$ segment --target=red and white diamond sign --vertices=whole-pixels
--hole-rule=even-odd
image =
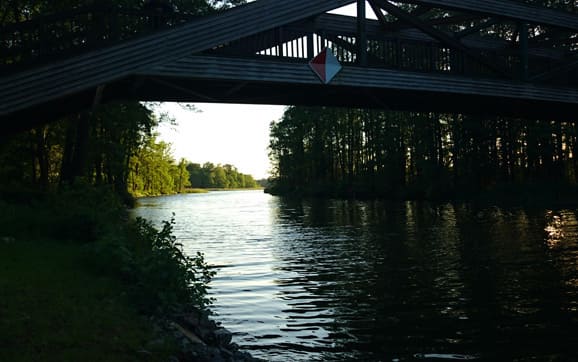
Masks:
[[[324,48],[319,54],[310,61],[309,65],[312,69],[325,84],[328,84],[339,72],[342,68],[342,66],[329,48]]]

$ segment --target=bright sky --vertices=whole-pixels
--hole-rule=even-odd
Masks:
[[[236,166],[240,172],[251,175],[257,179],[268,178],[270,166],[267,149],[269,142],[269,126],[271,122],[279,120],[283,114],[284,106],[221,104],[200,103],[195,105],[201,112],[193,112],[182,109],[178,104],[164,103],[161,108],[175,118],[178,123],[177,127],[165,125],[159,129],[161,139],[172,144],[173,154],[176,159],[185,158],[191,162],[200,163],[211,162],[217,164],[230,164]]]
[[[192,162],[199,163],[211,162],[217,164],[230,164],[236,166],[240,172],[253,175],[256,179],[267,178],[271,167],[268,157],[269,129],[270,122],[280,120],[285,106],[251,105],[214,104],[203,103],[194,105],[202,112],[198,113],[184,110],[178,104],[164,103],[161,109],[169,113],[177,122],[177,127],[163,126],[159,129],[160,139],[172,144],[172,148],[175,159],[184,158]],[[351,5],[331,12],[355,16],[356,4]],[[369,18],[373,15],[369,7],[366,12]]]

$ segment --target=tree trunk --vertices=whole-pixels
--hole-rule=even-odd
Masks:
[[[83,112],[77,115],[75,124],[70,124],[67,131],[65,148],[64,152],[61,177],[61,182],[72,184],[79,178],[87,175],[88,165],[88,160],[90,124],[90,113]]]
[[[49,184],[49,174],[48,176],[49,168],[49,151],[46,142],[46,135],[47,129],[45,125],[44,127],[40,127],[35,130],[36,136],[36,154],[38,161],[39,169],[40,173],[39,178],[39,182],[42,188],[46,189]]]

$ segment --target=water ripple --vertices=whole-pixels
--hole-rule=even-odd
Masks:
[[[159,222],[176,213],[175,232],[189,254],[201,249],[218,273],[211,286],[211,292],[217,299],[214,309],[219,320],[234,332],[234,341],[257,356],[273,361],[329,361],[458,360],[567,360],[578,359],[574,347],[578,342],[578,221],[576,210],[528,210],[516,208],[479,208],[466,204],[391,203],[346,201],[303,201],[282,199],[252,191],[248,192],[224,192],[143,200],[134,213]]]

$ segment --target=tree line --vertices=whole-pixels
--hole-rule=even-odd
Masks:
[[[189,163],[186,168],[190,177],[190,185],[194,188],[223,188],[227,189],[246,188],[255,188],[259,186],[252,176],[250,175],[239,172],[236,167],[229,164],[221,165],[214,165],[213,163],[207,162],[202,165],[197,163]]]
[[[149,106],[136,102],[106,104],[54,122],[38,126],[33,129],[12,136],[0,144],[0,181],[4,188],[12,188],[20,186],[48,190],[61,186],[77,183],[96,185],[109,185],[117,194],[128,198],[128,177],[132,158],[140,148],[147,144],[153,136],[153,130],[160,120]]]
[[[77,0],[73,1],[67,0],[9,0],[0,3],[0,25],[29,20],[33,19],[37,16],[68,11],[93,5],[99,5],[104,6],[111,5],[135,9],[153,10],[158,7],[181,13],[187,14],[202,15],[235,6],[245,3],[245,0],[134,0]],[[77,24],[78,27],[83,24]]]
[[[517,119],[499,117],[489,118],[452,114],[404,112],[390,112],[362,109],[288,107],[280,121],[271,123],[270,157],[274,166],[273,192],[288,193],[294,192],[317,195],[368,195],[395,198],[418,198],[457,197],[495,190],[519,190],[521,185],[542,189],[546,184],[556,189],[572,187],[577,183],[578,126],[575,121],[559,122]]]
[[[49,190],[64,185],[78,183],[93,185],[108,185],[118,194],[129,200],[133,196],[158,195],[185,192],[188,187],[207,188],[250,188],[258,186],[252,176],[240,173],[233,165],[196,164],[183,159],[177,161],[173,157],[170,143],[159,141],[154,130],[159,123],[172,121],[167,115],[157,115],[154,111],[155,105],[130,102],[106,104],[89,111],[15,135],[0,145],[0,187],[7,189],[22,187]]]

